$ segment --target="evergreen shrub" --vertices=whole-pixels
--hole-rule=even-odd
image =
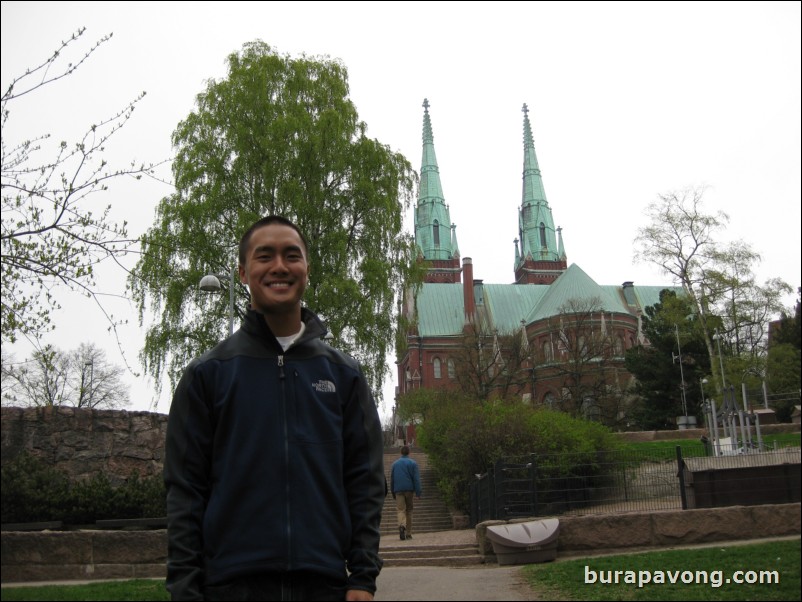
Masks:
[[[119,486],[112,486],[105,474],[100,473],[85,481],[71,480],[65,473],[54,468],[30,454],[22,453],[2,467],[0,484],[1,516],[2,523],[15,523],[61,521],[67,525],[91,524],[98,520],[119,519],[156,518],[166,516],[166,493],[162,477],[158,475],[144,478],[135,473]]]
[[[558,470],[564,472],[566,477],[573,476],[570,462],[586,464],[598,462],[603,458],[604,452],[619,449],[620,442],[610,429],[599,423],[572,417],[564,412],[532,407],[521,403],[520,398],[509,400],[472,400],[456,393],[420,390],[402,398],[399,403],[402,418],[417,418],[417,444],[427,452],[429,463],[438,475],[438,486],[451,507],[466,512],[469,508],[469,486],[478,474],[483,474],[498,460],[505,457],[536,455],[553,458],[564,454],[566,461],[560,461]]]

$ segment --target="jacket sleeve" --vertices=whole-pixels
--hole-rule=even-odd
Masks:
[[[195,377],[197,363],[193,362],[187,368],[175,391],[168,418],[164,470],[164,476],[167,493],[167,528],[168,536],[167,577],[166,584],[173,600],[203,600],[204,573],[202,525],[208,497],[213,429],[208,409],[203,400],[199,378]]]
[[[345,409],[344,418],[344,482],[347,494],[352,528],[351,546],[347,552],[348,588],[375,592],[375,582],[383,564],[378,554],[381,516],[386,486],[383,464],[383,445],[380,419],[373,399],[364,376],[360,371],[356,385]]]

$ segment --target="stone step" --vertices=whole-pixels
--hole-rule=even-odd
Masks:
[[[404,566],[435,566],[456,567],[483,564],[484,560],[479,553],[479,549],[476,544],[456,545],[422,546],[408,545],[412,542],[396,546],[388,546],[380,548],[380,554],[385,566],[397,567]]]
[[[414,524],[414,533],[430,533],[451,530],[453,525],[450,520],[447,524],[444,522],[422,525]],[[380,536],[389,538],[398,537],[398,526],[393,526],[391,527],[382,527],[380,530]]]
[[[443,556],[436,558],[417,558],[413,557],[407,558],[395,558],[387,560],[384,564],[385,567],[408,567],[421,566],[462,567],[484,564],[483,558],[478,553],[472,556]]]
[[[426,498],[414,498],[413,503],[413,512],[435,512],[447,514],[448,510],[444,502],[440,499],[432,499],[432,493],[430,492]],[[383,511],[396,511],[397,505],[396,500],[389,495],[383,506]]]

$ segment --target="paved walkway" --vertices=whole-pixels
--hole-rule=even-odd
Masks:
[[[376,601],[456,601],[460,600],[493,601],[519,601],[540,600],[524,580],[521,567],[502,567],[492,564],[461,568],[431,567],[390,567],[383,569],[377,581]]]
[[[477,543],[475,529],[463,529],[461,530],[437,531],[435,532],[413,533],[413,539],[407,541],[411,545],[450,545],[473,544]],[[382,536],[380,542],[380,556],[382,548],[393,546],[403,545],[406,543],[399,540],[397,530],[394,535]]]
[[[434,600],[520,601],[539,600],[523,578],[520,566],[502,567],[495,563],[465,567],[384,567],[377,581],[376,601],[421,601]],[[475,529],[415,533],[413,539],[403,543],[396,537],[382,537],[379,549],[390,546],[416,545],[451,545],[476,544]]]

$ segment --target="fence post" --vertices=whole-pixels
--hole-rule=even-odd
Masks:
[[[494,466],[490,466],[488,469],[488,490],[489,518],[494,520],[498,518],[496,498],[496,476]]]
[[[677,445],[676,450],[680,491],[682,505],[682,509],[685,510],[687,509],[687,502],[685,486],[684,471],[685,465],[682,456],[682,451],[681,446]]]
[[[529,472],[530,488],[531,503],[533,510],[533,516],[539,516],[538,497],[537,474],[537,455],[533,452],[530,457],[528,472]]]
[[[507,512],[502,499],[506,494],[505,473],[504,468],[505,464],[501,458],[494,463],[494,494],[496,514],[495,519],[507,520]]]

